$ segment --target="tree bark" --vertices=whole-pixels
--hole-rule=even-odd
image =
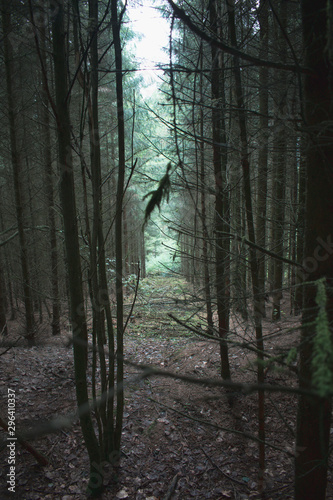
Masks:
[[[305,63],[309,70],[304,79],[304,101],[305,123],[308,138],[305,151],[307,178],[306,223],[305,244],[305,265],[307,282],[325,278],[327,293],[327,305],[326,309],[330,326],[333,320],[333,252],[330,244],[333,224],[333,136],[332,129],[327,127],[327,123],[332,123],[333,115],[333,90],[332,79],[333,61],[331,32],[329,30],[331,13],[325,0],[320,0],[315,3],[310,0],[302,0],[302,17],[305,57]],[[331,397],[312,397],[303,395],[299,397],[297,423],[297,434],[295,468],[295,500],[324,500],[327,483],[327,465],[329,454],[329,444],[331,413]],[[303,315],[300,348],[300,361],[299,384],[304,389],[312,389],[314,367],[312,362],[315,333],[314,323],[318,314],[318,308],[316,302],[316,285],[306,283],[304,293]]]
[[[243,174],[244,192],[248,235],[251,243],[256,244],[252,203],[252,196],[248,147],[247,126],[242,84],[240,65],[238,57],[234,56],[234,68],[235,90],[236,95],[241,144],[241,162]],[[259,385],[264,383],[264,348],[262,324],[262,320],[260,306],[260,291],[258,277],[258,262],[255,248],[250,245],[250,264],[253,296],[254,318],[256,338],[256,345],[258,358],[257,379]],[[265,391],[258,389],[258,427],[259,449],[259,486],[262,490],[265,465]],[[231,42],[234,47],[237,47],[234,0],[226,0],[228,15],[228,22]]]
[[[118,0],[111,0],[111,19],[114,47],[115,52],[116,74],[117,112],[118,142],[118,153],[119,159],[116,204],[115,235],[116,269],[116,291],[117,313],[117,404],[116,417],[115,440],[115,449],[120,450],[123,417],[124,397],[122,384],[124,375],[123,368],[123,335],[124,331],[123,316],[123,248],[122,249],[123,213],[124,181],[125,173],[125,123],[124,114],[123,91],[122,56],[120,33],[121,19],[122,15],[118,15]]]
[[[258,157],[258,178],[257,219],[257,243],[264,248],[266,244],[266,227],[267,205],[267,188],[268,166],[268,146],[269,136],[268,127],[269,123],[268,114],[269,109],[268,106],[268,81],[269,71],[267,67],[259,67],[259,77],[260,93],[259,97],[260,119],[260,145]],[[259,57],[264,57],[268,51],[268,0],[261,0],[259,9],[260,37],[260,44]],[[258,261],[258,282],[260,294],[259,298],[261,315],[265,316],[265,302],[266,260],[265,255],[261,254]]]
[[[6,76],[10,138],[11,154],[13,173],[17,225],[19,238],[21,267],[22,271],[24,303],[25,305],[26,333],[25,335],[28,340],[32,340],[35,335],[35,323],[32,294],[30,281],[27,244],[24,229],[24,219],[25,221],[23,194],[22,173],[22,161],[17,139],[18,125],[17,96],[15,91],[13,50],[8,36],[11,32],[11,4],[5,0],[1,0],[2,16],[4,52],[4,57]]]
[[[285,119],[287,100],[287,90],[288,88],[286,76],[280,72],[276,72],[275,107],[275,119],[274,142],[273,146],[274,150],[274,182],[273,186],[272,229],[272,240],[273,250],[278,256],[282,258],[284,254],[284,239],[285,231],[284,227],[285,217],[285,202],[286,180],[287,154],[287,140]],[[272,316],[273,321],[281,319],[281,305],[283,281],[283,263],[281,259],[274,259],[273,264],[272,282],[273,291],[272,295],[273,299]],[[279,4],[279,22],[277,28],[276,44],[278,51],[280,60],[285,62],[287,51],[287,44],[282,30],[285,30],[288,17],[287,2],[283,0]]]
[[[227,222],[230,216],[229,197],[226,182],[227,153],[226,144],[226,137],[224,113],[221,103],[225,102],[224,93],[223,68],[221,62],[222,52],[212,45],[211,51],[212,61],[211,86],[212,102],[212,128],[213,150],[213,159],[215,182],[215,249],[216,267],[215,271],[218,319],[218,328],[220,340],[221,375],[224,380],[231,379],[227,339],[229,328],[230,296],[230,239],[223,236],[223,233],[228,233],[229,229]],[[210,4],[210,24],[212,32],[219,37],[219,22],[218,3],[214,0]]]
[[[208,332],[213,335],[214,329],[211,292],[211,284],[209,264],[209,258],[208,247],[209,235],[207,226],[206,203],[206,181],[205,154],[204,123],[204,117],[203,106],[200,106],[200,116],[199,120],[200,132],[200,141],[198,146],[199,152],[199,161],[200,167],[199,176],[201,207],[202,239],[202,257],[204,273],[204,287]],[[199,98],[201,102],[204,102],[203,89],[203,75],[201,71],[200,75],[199,86]],[[203,69],[203,45],[201,41],[200,45],[199,62],[200,71]],[[196,101],[196,96],[193,97]]]
[[[7,329],[6,310],[5,290],[4,281],[4,277],[1,259],[0,261],[0,335],[7,335],[8,331]]]
[[[52,30],[56,99],[56,113],[58,140],[58,154],[60,174],[60,195],[63,217],[68,279],[71,311],[71,319],[73,334],[74,364],[77,402],[79,408],[89,404],[88,390],[86,377],[87,355],[87,330],[82,283],[81,264],[77,220],[71,141],[71,129],[68,104],[67,63],[65,49],[64,11],[63,2],[59,0],[53,20]],[[103,479],[100,468],[100,451],[93,425],[90,412],[80,416],[80,422],[90,461],[90,475],[88,490],[93,496],[101,492],[103,485]]]
[[[105,326],[104,301],[108,299],[108,291],[101,288],[100,277],[100,265],[102,261],[104,244],[101,209],[102,200],[101,185],[101,162],[98,109],[98,0],[89,0],[90,40],[90,60],[91,64],[90,75],[90,93],[91,97],[88,101],[89,125],[90,151],[90,162],[92,181],[93,207],[93,218],[90,253],[90,269],[89,273],[92,293],[93,325],[93,334],[97,342],[97,349],[100,366],[101,392],[106,398],[99,407],[96,413],[100,417],[102,424],[102,429],[100,429],[99,440],[103,455],[102,459],[106,459],[108,455],[108,427],[113,427],[113,422],[107,422],[106,407],[107,409],[107,376],[106,363],[103,345],[105,344]],[[102,241],[100,241],[100,234],[101,233]]]
[[[301,146],[300,161],[298,181],[298,199],[297,228],[296,251],[296,261],[301,263],[304,253],[305,218],[306,192],[306,175],[305,154],[306,148],[304,134],[301,140]],[[303,306],[303,288],[301,285],[303,278],[302,272],[300,270],[296,270],[296,274],[295,307],[294,305],[295,314],[300,314]]]
[[[56,229],[53,176],[52,165],[51,139],[50,126],[50,114],[48,97],[45,85],[41,86],[42,109],[41,113],[44,155],[45,169],[45,188],[49,227],[50,247],[50,264],[51,280],[52,302],[52,335],[60,335],[60,310],[59,291],[58,268],[58,255]],[[44,67],[44,71],[47,72],[46,39],[45,22],[41,22],[40,33],[41,56]]]

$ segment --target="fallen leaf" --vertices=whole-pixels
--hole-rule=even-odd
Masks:
[[[116,495],[116,498],[121,498],[119,499],[128,498],[128,492],[124,489],[120,490]]]

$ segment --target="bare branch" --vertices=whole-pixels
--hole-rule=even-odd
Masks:
[[[276,62],[264,60],[243,52],[236,48],[228,45],[223,42],[212,37],[193,23],[190,17],[186,14],[184,10],[177,6],[172,0],[168,0],[169,5],[172,7],[175,17],[179,19],[194,33],[207,42],[223,50],[224,52],[250,62],[257,66],[263,66],[298,73],[300,72],[305,73],[309,73],[308,69],[297,64],[296,65],[292,65]]]

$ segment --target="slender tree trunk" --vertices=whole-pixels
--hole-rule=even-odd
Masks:
[[[245,201],[248,236],[250,241],[255,244],[256,243],[255,236],[254,221],[252,205],[252,196],[248,147],[247,126],[239,60],[235,55],[234,60],[234,69],[235,87],[241,143],[241,160],[243,175]],[[256,344],[258,356],[257,378],[258,384],[264,384],[264,349],[261,312],[260,307],[260,292],[258,276],[258,262],[255,248],[251,246],[249,250],[253,296],[254,312],[254,318],[256,337]],[[259,485],[262,490],[265,465],[265,396],[264,391],[258,390],[258,428],[259,448]],[[234,0],[226,0],[227,4],[228,20],[231,42],[234,47],[237,47]]]
[[[280,72],[276,72],[275,112],[274,153],[274,169],[273,202],[272,218],[273,228],[273,236],[272,240],[273,250],[281,259],[284,255],[285,215],[286,167],[287,167],[287,145],[286,126],[284,122],[286,109],[287,97],[287,88],[288,88],[286,76]],[[273,261],[273,298],[272,321],[281,319],[281,305],[283,281],[283,262],[280,258]],[[287,5],[287,1],[282,0],[279,5],[278,16],[279,14],[279,26],[276,27],[278,33],[276,43],[279,54],[279,58],[283,63],[286,59],[287,47],[285,37],[282,31],[286,28],[288,16]]]
[[[4,277],[1,259],[0,261],[0,335],[7,335],[8,331],[7,327],[6,312],[6,301],[5,294]]]
[[[200,170],[201,208],[202,228],[202,232],[203,238],[202,243],[204,275],[204,282],[205,298],[207,321],[208,329],[208,333],[213,334],[214,327],[212,307],[211,292],[210,274],[209,269],[208,246],[208,241],[209,237],[207,227],[206,207],[205,184],[205,168],[203,147],[203,140],[202,142],[201,156],[200,165]]]
[[[52,31],[56,98],[56,104],[55,108],[56,114],[58,138],[58,148],[60,175],[60,197],[63,215],[68,279],[73,335],[74,363],[77,402],[79,408],[89,407],[88,387],[86,377],[87,355],[87,330],[82,283],[81,265],[78,232],[71,144],[71,129],[68,105],[67,64],[65,49],[65,37],[63,1],[58,1],[57,9],[53,19]],[[87,490],[93,495],[99,494],[103,486],[103,479],[100,468],[100,451],[89,410],[80,415],[80,422],[90,461],[90,478]]]
[[[12,5],[5,0],[2,0],[1,6],[2,10],[3,39],[4,49],[4,58],[6,74],[8,109],[10,136],[11,153],[13,173],[17,223],[18,229],[23,285],[26,325],[26,338],[32,340],[35,335],[35,321],[33,307],[33,302],[30,282],[27,245],[24,229],[24,209],[22,175],[22,161],[17,139],[18,127],[18,113],[16,108],[18,100],[14,87],[15,86],[14,77],[13,50],[8,36],[12,31],[10,10]]]
[[[306,192],[306,176],[305,153],[306,152],[305,137],[303,136],[301,140],[301,147],[300,162],[298,176],[298,203],[297,226],[296,235],[297,233],[296,244],[296,261],[300,263],[304,255],[304,245],[305,223],[305,214]],[[303,304],[303,288],[301,285],[303,276],[299,269],[296,273],[295,307],[295,314],[299,314],[302,310]]]
[[[259,97],[260,119],[260,144],[258,162],[258,192],[257,215],[257,243],[265,249],[266,241],[267,196],[268,152],[268,143],[269,139],[268,126],[268,82],[269,72],[267,67],[259,67],[259,78],[260,92]],[[261,0],[259,9],[260,37],[260,47],[259,54],[262,58],[266,57],[268,50],[268,0]],[[258,281],[260,295],[258,299],[260,303],[260,309],[263,316],[265,316],[265,292],[266,268],[265,255],[261,254],[258,263]]]
[[[240,314],[244,321],[248,320],[248,301],[247,272],[247,246],[239,240],[235,239],[231,243],[231,252],[234,257],[232,269],[233,297],[234,311]],[[231,175],[231,184],[232,188],[231,197],[231,216],[232,224],[237,234],[242,237],[246,235],[246,221],[244,216],[245,212],[241,180],[242,176],[239,171],[239,168],[233,168]],[[235,156],[235,166],[238,159]]]
[[[46,89],[44,85],[41,86],[42,109],[41,113],[44,155],[45,173],[45,188],[49,227],[50,249],[51,281],[52,303],[52,335],[60,335],[60,308],[59,293],[58,270],[58,255],[56,229],[56,222],[54,196],[53,176],[52,167],[51,137],[50,128],[50,114],[48,98]],[[43,21],[40,28],[40,34],[41,56],[46,73],[47,71],[46,42],[45,24]]]
[[[297,196],[298,190],[298,158],[297,143],[297,139],[295,136],[295,143],[296,141],[294,164],[291,170],[291,180],[292,186],[290,200],[290,214],[289,218],[290,222],[289,239],[288,243],[289,249],[289,254],[288,258],[294,262],[296,262],[296,252],[297,230],[297,216],[294,215],[294,211],[292,207],[297,206],[297,202],[298,198]],[[297,269],[293,266],[289,266],[288,273],[290,292],[290,314],[293,315],[295,314],[295,297],[296,273]]]
[[[130,246],[129,236],[128,223],[127,209],[126,204],[124,204],[123,209],[123,244],[124,250],[123,248],[124,256],[124,269],[125,277],[129,275],[131,271],[131,266],[130,261],[131,257]]]
[[[124,397],[122,383],[123,385],[123,333],[124,329],[123,318],[123,251],[122,244],[123,208],[125,165],[125,125],[124,112],[123,89],[122,60],[122,54],[120,34],[121,20],[122,14],[118,15],[118,0],[111,0],[111,21],[115,54],[116,70],[117,115],[118,139],[118,152],[119,158],[118,177],[116,202],[115,238],[116,264],[116,291],[117,313],[117,403],[116,418],[115,441],[115,449],[120,450],[123,417]]]
[[[3,260],[4,264],[3,265],[2,272],[3,288],[7,290],[7,297],[10,307],[10,321],[15,320],[16,316],[16,311],[14,306],[14,302],[12,286],[12,268],[11,263],[8,257],[8,253],[4,247],[3,254]],[[0,209],[0,225],[1,231],[4,231],[4,225],[2,215]],[[6,278],[5,275],[4,270],[6,270]]]
[[[104,301],[108,301],[108,291],[101,288],[100,277],[104,243],[101,208],[102,201],[101,184],[101,161],[98,112],[98,0],[89,0],[90,38],[90,51],[91,69],[90,71],[91,97],[88,101],[91,170],[92,180],[93,206],[93,219],[90,254],[91,255],[90,280],[92,289],[93,311],[93,320],[94,334],[97,339],[98,353],[100,366],[101,390],[104,396],[107,392],[107,373],[105,356],[103,346],[105,342],[105,326]],[[100,416],[103,428],[100,433],[100,444],[103,451],[103,459],[107,458],[108,454],[108,443],[106,437],[108,434],[108,427],[113,425],[113,422],[108,422],[106,413],[107,403],[107,398],[100,406],[98,410],[98,415]]]
[[[273,227],[273,235],[272,242],[273,250],[278,257],[283,257],[285,244],[284,240],[285,230],[284,226],[285,218],[285,199],[286,165],[286,132],[283,125],[280,124],[274,141],[275,155],[275,171],[273,205],[272,215]],[[281,305],[283,281],[283,260],[276,258],[273,263],[273,283],[272,285],[273,289],[272,298],[273,296],[272,320],[277,322],[281,317]]]
[[[332,238],[333,216],[332,204],[333,192],[333,137],[332,130],[326,126],[333,121],[333,88],[332,81],[333,64],[331,22],[331,11],[326,1],[322,0],[315,3],[310,0],[302,0],[302,17],[305,55],[305,66],[309,69],[304,78],[304,98],[305,124],[308,135],[305,152],[307,176],[306,228],[305,239],[305,264],[307,282],[324,278],[326,283],[327,297],[326,311],[330,328],[333,320],[333,263]],[[331,397],[314,397],[303,395],[299,397],[298,411],[295,469],[295,500],[324,500],[326,491],[331,417]],[[313,385],[313,374],[316,367],[313,361],[315,337],[315,329],[314,324],[318,315],[316,300],[316,284],[305,284],[303,317],[300,346],[300,361],[299,384],[304,389],[311,389]],[[332,370],[331,360],[328,370]]]
[[[36,231],[32,229],[29,236],[30,236],[27,242],[27,246],[31,247],[30,254],[30,261],[31,273],[34,277],[34,283],[32,293],[34,312],[39,314],[39,323],[41,324],[43,320],[41,293],[41,288],[40,271],[41,263],[37,256],[38,254],[38,243],[36,235]],[[36,212],[34,204],[34,197],[32,191],[32,186],[29,161],[27,154],[25,154],[26,174],[27,172],[26,179],[27,193],[28,203],[27,201],[29,216],[29,225],[33,228],[37,226],[36,217]],[[23,134],[23,143],[27,145],[26,132],[26,122],[25,117],[22,118]]]
[[[224,115],[224,111],[220,104],[225,102],[224,93],[223,68],[221,62],[222,53],[212,45],[211,53],[212,57],[211,89],[213,106],[212,113],[213,159],[215,182],[215,233],[216,283],[218,326],[220,341],[221,375],[225,381],[231,378],[228,350],[227,338],[229,331],[230,293],[230,240],[222,234],[230,231],[225,222],[229,217],[229,197],[226,182],[227,150],[225,146],[226,142],[226,136]],[[215,0],[210,3],[210,25],[213,32],[219,37],[219,19],[218,4]]]
[[[143,279],[146,278],[146,257],[145,242],[145,238],[144,231],[142,231],[142,233],[140,237],[140,262],[141,272],[141,276]]]
[[[92,177],[94,215],[91,248],[92,260],[91,279],[94,284],[94,314],[100,358],[102,394],[106,394],[107,390],[114,391],[114,334],[108,290],[105,260],[105,244],[103,228],[102,211],[101,151],[100,146],[98,108],[98,0],[89,0],[89,16],[92,21],[90,54],[91,52],[91,87],[90,134],[91,167]],[[106,402],[99,408],[103,425],[103,435],[101,439],[103,446],[104,459],[108,459],[110,455],[114,450],[114,426],[113,415],[114,397],[111,395],[106,398]],[[105,340],[105,318],[107,325],[110,356],[109,361],[109,375],[107,375],[103,344]]]
[[[199,172],[200,184],[201,210],[202,234],[202,255],[204,271],[204,286],[208,331],[208,333],[213,334],[214,327],[211,294],[211,285],[209,265],[208,245],[209,237],[207,225],[206,206],[206,189],[205,154],[204,125],[204,119],[203,106],[200,106],[200,134],[199,153],[200,157],[199,161],[200,165],[200,174]],[[203,75],[201,71],[199,84],[200,92],[199,98],[202,102],[204,101],[203,92]],[[203,45],[201,42],[200,47],[200,69],[203,70]]]

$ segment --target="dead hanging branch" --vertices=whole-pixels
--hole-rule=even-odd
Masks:
[[[171,169],[171,164],[170,161],[167,167],[166,173],[159,182],[158,189],[151,191],[144,196],[143,200],[145,200],[148,196],[152,196],[151,197],[146,207],[145,212],[145,216],[143,228],[149,219],[151,214],[156,206],[160,209],[161,202],[165,199],[169,202],[170,184],[170,179],[169,172]]]

